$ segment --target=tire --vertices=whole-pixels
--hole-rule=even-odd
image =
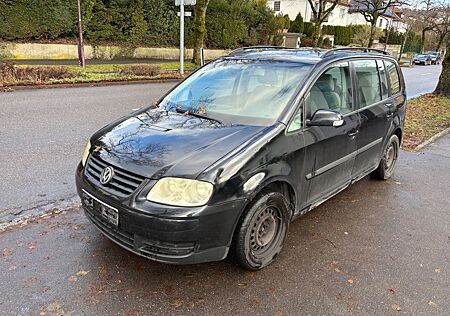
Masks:
[[[395,168],[396,162],[397,162],[400,148],[400,143],[397,135],[392,135],[389,140],[383,152],[383,156],[377,169],[370,174],[374,178],[385,180],[389,179],[392,175]]]
[[[291,217],[289,209],[289,204],[285,196],[278,192],[273,192],[269,190],[262,190],[248,206],[244,212],[236,228],[230,251],[232,259],[242,268],[253,271],[262,269],[271,263],[280,252],[286,237]]]

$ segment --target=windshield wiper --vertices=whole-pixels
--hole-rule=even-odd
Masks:
[[[176,107],[176,111],[177,113],[186,114],[192,116],[209,120],[214,121],[222,125],[223,124],[220,120],[206,116],[207,115],[197,114],[199,113],[190,112],[189,110],[185,110],[177,108]]]

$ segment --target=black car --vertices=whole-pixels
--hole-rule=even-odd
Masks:
[[[139,110],[104,127],[92,136],[76,172],[77,187],[86,215],[104,235],[121,246],[137,254],[160,262],[186,264],[221,260],[229,256],[246,269],[260,269],[272,262],[281,250],[291,221],[309,211],[355,182],[370,174],[376,178],[387,179],[392,175],[398,156],[402,137],[406,103],[405,86],[402,74],[395,59],[377,50],[332,50],[324,53],[311,49],[287,49],[272,47],[251,47],[237,50],[200,68],[163,97],[155,105]]]
[[[434,64],[439,64],[440,62],[440,53],[436,51],[427,51],[425,54],[429,55],[431,59],[431,63]]]
[[[419,54],[414,57],[412,61],[413,61],[414,64],[416,64],[431,65],[432,63],[432,59],[431,55],[425,54]]]

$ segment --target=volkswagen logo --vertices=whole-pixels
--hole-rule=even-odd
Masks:
[[[100,183],[104,185],[109,183],[112,179],[114,175],[114,170],[111,166],[107,166],[109,167],[104,168],[100,175]]]

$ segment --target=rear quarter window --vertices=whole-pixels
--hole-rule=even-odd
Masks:
[[[389,61],[385,61],[386,66],[388,73],[390,81],[391,94],[394,95],[400,92],[401,87],[400,86],[400,80],[397,68],[395,64],[393,62]]]

